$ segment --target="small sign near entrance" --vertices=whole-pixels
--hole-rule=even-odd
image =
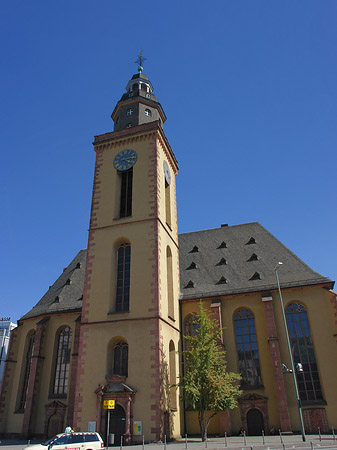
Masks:
[[[104,409],[115,409],[115,400],[104,400]]]
[[[142,435],[142,421],[134,421],[134,433],[133,433],[135,436],[140,435]]]

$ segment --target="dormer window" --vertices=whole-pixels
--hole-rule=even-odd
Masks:
[[[185,289],[195,288],[194,287],[194,283],[190,280],[185,287]]]
[[[190,253],[195,253],[199,251],[197,246],[194,246],[192,250],[191,249]]]
[[[258,260],[258,257],[254,252],[248,260],[247,260],[248,262]]]
[[[132,124],[130,123],[128,123],[126,127],[128,128],[132,127]]]
[[[253,273],[255,274],[248,280],[260,280],[261,278],[259,273],[257,272]]]
[[[251,237],[247,243],[245,244],[247,245],[256,244],[255,238]]]
[[[188,266],[186,270],[198,269],[197,268],[197,266],[195,262],[192,262],[189,267]]]
[[[129,116],[131,116],[133,113],[134,112],[132,108],[130,108],[126,111],[126,115]]]
[[[219,266],[222,265],[226,265],[227,263],[226,259],[224,258],[223,258],[215,265]]]
[[[223,240],[222,243],[216,248],[218,249],[227,248],[227,246],[225,242]]]
[[[145,116],[151,117],[152,115],[152,113],[150,109],[145,109]]]
[[[227,284],[227,282],[226,278],[222,276],[216,284],[218,285],[221,284]]]

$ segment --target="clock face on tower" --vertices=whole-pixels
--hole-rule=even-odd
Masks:
[[[163,165],[164,170],[165,178],[167,185],[170,185],[171,180],[171,176],[169,168],[167,161],[165,161],[164,160]]]
[[[129,169],[136,163],[137,159],[137,155],[136,151],[130,149],[126,149],[119,152],[115,157],[113,163],[115,169],[119,171],[125,171]]]

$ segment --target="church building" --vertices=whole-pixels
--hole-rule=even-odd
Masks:
[[[261,435],[262,429],[267,435],[272,429],[288,432],[300,430],[298,407],[290,367],[289,355],[275,270],[278,261],[284,262],[278,273],[294,362],[299,369],[296,374],[305,430],[309,433],[326,432],[337,427],[336,351],[337,329],[337,299],[333,290],[334,282],[312,270],[261,225],[255,222],[187,233],[178,235],[176,193],[177,160],[164,133],[165,112],[153,92],[153,86],[141,67],[126,85],[126,90],[112,112],[114,131],[96,136],[93,143],[96,158],[87,249],[80,251],[37,304],[18,321],[18,326],[12,332],[0,394],[0,437],[52,437],[70,424],[74,430],[99,432],[104,439],[114,433],[116,444],[146,441],[155,441],[199,433],[197,414],[182,403],[177,385],[182,368],[180,354],[201,300],[223,329],[223,342],[230,371],[240,373],[242,393],[235,409],[218,413],[209,426],[209,435],[237,434],[242,427],[248,435]]]

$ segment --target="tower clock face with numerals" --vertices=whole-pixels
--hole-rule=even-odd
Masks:
[[[113,163],[115,169],[119,171],[125,171],[129,169],[136,163],[137,159],[137,155],[136,151],[130,149],[126,149],[119,152],[115,157]]]

